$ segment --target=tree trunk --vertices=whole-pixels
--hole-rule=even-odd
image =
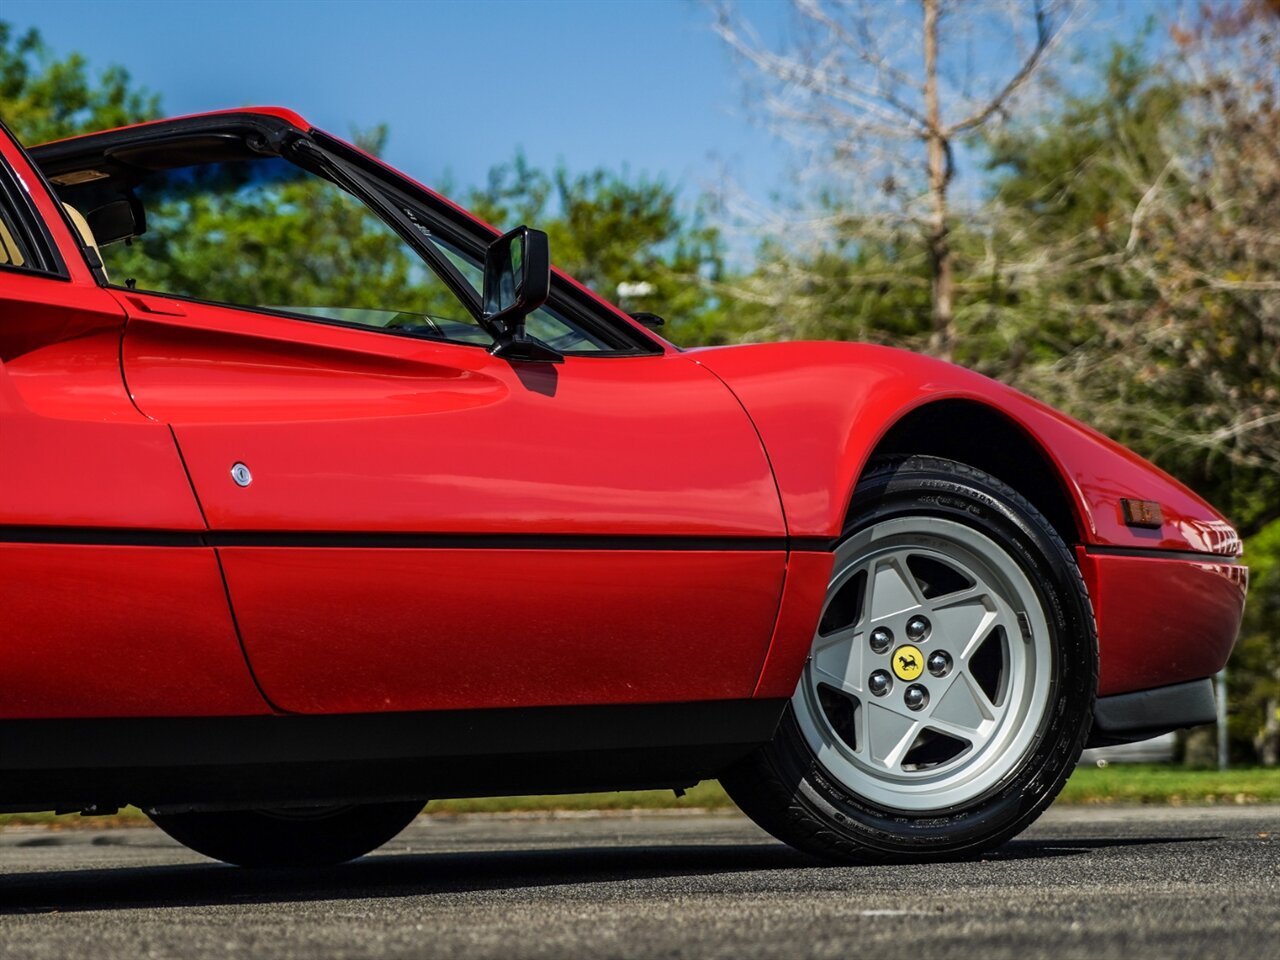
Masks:
[[[929,344],[931,353],[944,359],[951,359],[954,336],[953,321],[953,262],[948,238],[947,191],[950,174],[946,134],[940,120],[937,67],[938,0],[922,0],[924,11],[924,52],[929,188],[932,211],[927,225],[926,240],[929,252],[931,272],[932,330]]]

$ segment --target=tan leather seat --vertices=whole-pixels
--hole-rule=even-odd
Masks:
[[[67,203],[63,203],[62,206],[79,234],[84,244],[94,250],[98,255],[99,261],[105,263],[102,258],[100,249],[86,219],[78,210]],[[106,276],[105,265],[102,272]]]
[[[25,262],[21,249],[16,242],[4,220],[0,218],[0,265],[15,266],[21,267]]]

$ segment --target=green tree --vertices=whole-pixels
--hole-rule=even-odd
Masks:
[[[148,230],[132,244],[111,244],[101,250],[108,272],[118,282],[132,282],[143,288],[214,301],[305,308],[365,309],[466,319],[455,297],[428,271],[404,242],[365,206],[333,184],[282,160],[260,160],[184,170],[155,188],[144,182],[140,189],[147,210]],[[352,138],[365,150],[377,156],[387,143],[385,126],[358,133]]]
[[[713,290],[724,269],[721,236],[698,209],[690,214],[682,211],[677,190],[664,180],[620,174],[601,168],[575,175],[562,166],[549,173],[532,167],[519,151],[511,162],[491,168],[486,185],[469,193],[468,206],[480,217],[505,230],[524,223],[547,231],[555,265],[605,297],[633,312],[645,311],[662,315],[671,325],[662,332],[680,341],[705,341],[719,322],[723,309]],[[619,286],[624,283],[643,292],[619,297]]]
[[[111,273],[153,288],[239,302],[318,305],[337,299],[351,307],[391,307],[446,313],[456,309],[405,250],[366,210],[336,198],[322,183],[303,180],[177,200],[149,209],[149,230],[136,245],[104,250]],[[716,325],[720,304],[711,289],[723,269],[721,240],[700,211],[682,212],[676,189],[661,180],[597,170],[575,176],[562,167],[549,174],[531,168],[521,154],[511,163],[493,168],[485,187],[471,192],[470,202],[482,218],[512,227],[523,221],[549,231],[556,265],[613,300],[622,282],[644,292],[622,304],[627,310],[656,312],[669,320],[668,334],[691,340],[705,339]],[[30,144],[159,117],[160,98],[136,87],[124,67],[111,66],[94,77],[80,53],[57,59],[35,29],[20,35],[0,20],[0,115],[20,139]],[[384,147],[388,131],[381,127],[355,134],[356,143],[376,155]]]
[[[1115,52],[1097,94],[1072,98],[1034,126],[1015,128],[992,142],[992,163],[998,172],[993,246],[1002,252],[991,268],[992,313],[1006,320],[1003,331],[971,329],[968,361],[1065,408],[1146,455],[1213,501],[1248,535],[1280,515],[1280,278],[1273,241],[1280,203],[1280,72],[1272,58],[1280,20],[1260,11],[1244,48],[1222,49],[1229,38],[1217,29],[1184,52],[1193,61],[1184,69],[1163,69],[1140,57],[1135,48]]]
[[[1083,90],[1075,84],[1038,114],[989,130],[969,148],[988,157],[988,199],[949,231],[955,283],[955,359],[1046,399],[1136,449],[1211,500],[1250,538],[1247,561],[1258,568],[1248,622],[1231,675],[1238,748],[1276,740],[1275,730],[1258,740],[1264,717],[1274,717],[1280,611],[1268,601],[1274,524],[1280,516],[1280,278],[1275,225],[1280,218],[1280,19],[1260,0],[1228,1],[1206,7],[1205,21],[1153,57],[1141,38],[1099,62],[1098,82]],[[928,251],[910,230],[889,230],[857,202],[827,194],[817,206],[818,240],[781,232],[762,246],[754,271],[734,286],[743,295],[724,326],[737,339],[854,338],[928,349]]]
[[[834,236],[799,248],[780,239],[765,239],[756,250],[754,269],[727,282],[730,302],[708,342],[810,339],[855,340],[924,349],[932,330],[930,265],[925,244],[911,229],[885,234],[877,227],[875,238],[862,237],[860,220],[832,209],[831,218],[838,223]]]
[[[301,308],[367,309],[458,318],[462,308],[394,232],[359,202],[334,185],[279,159],[187,169],[161,186],[159,200],[147,197],[147,183],[141,188],[148,213],[148,230],[132,244],[111,244],[101,250],[108,270],[117,282],[135,281],[139,287],[213,301]]]
[[[0,21],[0,116],[19,140],[30,145],[71,136],[83,132],[140,122],[160,116],[160,97],[135,86],[127,70],[119,66],[109,66],[94,79],[84,58],[76,52],[57,60],[34,28],[18,36],[9,22]]]
[[[752,99],[762,118],[812,147],[811,165],[842,198],[838,207],[855,211],[861,230],[890,234],[899,243],[904,229],[913,229],[929,270],[931,329],[927,345],[931,353],[951,360],[957,339],[957,252],[951,235],[965,223],[953,200],[954,150],[963,139],[1018,111],[1024,94],[1037,83],[1071,19],[1076,0],[1035,0],[1029,3],[996,4],[927,0],[911,5],[792,0],[792,27],[779,42],[768,42],[725,0],[716,6],[715,30],[748,68]],[[973,49],[998,45],[1004,56],[974,59]],[[807,218],[821,235],[832,228],[828,217]]]
[[[1138,450],[1215,502],[1247,536],[1245,559],[1253,573],[1244,623],[1228,672],[1232,753],[1254,756],[1270,766],[1280,762],[1280,264],[1276,244],[1280,202],[1280,8],[1252,0],[1204,7],[1201,23],[1175,37],[1177,56],[1158,66],[1131,49],[1116,51],[1097,95],[1073,98],[1036,128],[1013,129],[991,145],[998,172],[998,246],[1005,252],[993,283],[1015,337],[1044,341],[1050,350],[1011,370],[1006,378],[1072,411]],[[979,341],[989,365],[1002,351]]]
[[[1228,668],[1229,701],[1231,706],[1230,729],[1238,750],[1252,749],[1260,760],[1268,766],[1280,765],[1280,519],[1270,524],[1246,542],[1246,559],[1250,568],[1249,596],[1240,638]]]
[[[1063,384],[1050,368],[1081,345],[1096,341],[1107,315],[1127,315],[1156,296],[1148,279],[1123,268],[1130,218],[1144,192],[1140,185],[1156,179],[1168,158],[1162,142],[1181,122],[1182,91],[1156,73],[1142,53],[1141,40],[1127,47],[1116,46],[1101,67],[1098,85],[1086,94],[1068,96],[1050,114],[1031,123],[1006,126],[975,144],[987,152],[986,168],[994,175],[993,194],[985,216],[991,227],[988,257],[969,263],[969,284],[982,300],[969,324],[961,361],[1046,395]],[[1054,399],[1069,403],[1072,398],[1057,394]]]

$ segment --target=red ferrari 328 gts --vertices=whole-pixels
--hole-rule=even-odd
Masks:
[[[546,235],[523,227],[504,236],[428,189],[284,109],[247,108],[96,133],[24,151],[5,131],[0,144],[0,517],[0,809],[105,812],[136,803],[177,840],[213,857],[245,865],[332,863],[359,856],[394,836],[432,797],[682,787],[716,777],[749,815],[786,843],[835,860],[924,860],[975,855],[1022,831],[1057,795],[1084,745],[1129,741],[1214,719],[1210,677],[1224,665],[1237,634],[1247,580],[1237,533],[1207,503],[1132,453],[1036,401],[966,370],[910,353],[854,343],[785,343],[681,351],[652,333],[657,317],[626,315],[550,267]]]

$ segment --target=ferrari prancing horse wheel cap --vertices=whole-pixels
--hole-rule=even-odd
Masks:
[[[922,673],[924,669],[924,656],[918,648],[912,645],[901,645],[892,653],[892,668],[896,676],[903,681],[911,681],[917,679]]]

